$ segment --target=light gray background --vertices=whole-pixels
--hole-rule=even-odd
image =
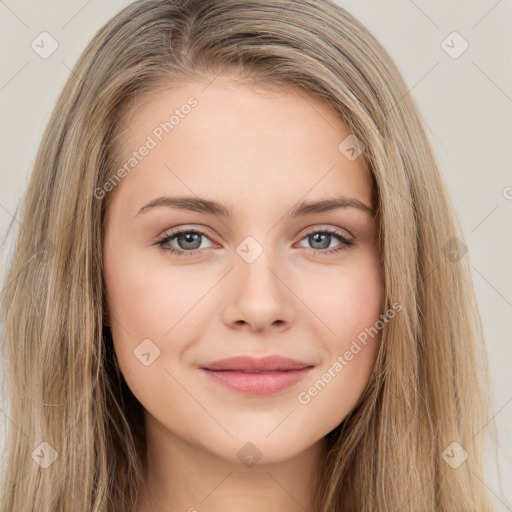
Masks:
[[[463,227],[473,272],[473,278],[487,337],[497,424],[500,438],[499,457],[504,489],[500,491],[496,479],[496,471],[490,463],[488,486],[497,503],[496,512],[512,510],[512,459],[511,455],[512,435],[511,337],[512,317],[512,167],[511,163],[512,131],[512,0],[392,0],[340,0],[339,3],[366,25],[386,47],[398,65],[422,114]],[[0,69],[1,146],[0,189],[0,237],[4,235],[25,189],[41,136],[57,97],[78,57],[97,30],[113,15],[130,2],[122,0],[87,0],[57,1],[0,0],[0,33],[3,63]],[[49,58],[43,60],[31,47],[31,43],[44,31],[48,31],[60,46]],[[470,45],[460,57],[452,59],[440,45],[453,31],[457,31]],[[4,441],[3,430],[8,421],[8,406],[0,402],[0,446]],[[3,281],[5,262],[12,244],[12,236],[0,256],[0,280]]]

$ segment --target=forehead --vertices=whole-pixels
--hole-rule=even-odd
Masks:
[[[350,160],[340,148],[351,134],[346,125],[332,108],[319,98],[296,89],[282,88],[271,90],[239,83],[223,76],[210,83],[191,82],[156,91],[145,96],[141,102],[123,114],[123,126],[129,127],[120,132],[117,143],[119,167],[144,146],[151,147],[115,189],[114,194],[152,199],[157,192],[182,193],[225,199],[226,204],[262,205],[261,200],[273,201],[290,197],[298,200],[343,195],[354,197],[370,206],[372,202],[370,177],[362,157]]]

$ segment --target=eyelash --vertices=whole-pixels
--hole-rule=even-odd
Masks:
[[[209,238],[206,233],[195,229],[179,229],[169,234],[166,234],[157,241],[157,245],[164,251],[176,256],[189,255],[193,255],[201,251],[201,249],[197,249],[190,251],[178,250],[171,246],[167,245],[171,240],[185,233],[191,233],[203,236]],[[300,239],[302,240],[311,235],[319,233],[336,237],[342,242],[341,246],[337,248],[328,250],[318,250],[312,249],[316,253],[325,256],[335,253],[338,253],[351,247],[355,242],[347,238],[339,231],[332,229],[325,229],[323,230],[315,230],[307,233]]]

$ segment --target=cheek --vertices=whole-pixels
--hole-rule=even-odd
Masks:
[[[311,397],[306,397],[306,401],[314,396],[315,405],[311,410],[321,415],[321,409],[315,410],[318,406],[329,404],[339,404],[332,410],[334,423],[341,421],[358,400],[369,379],[379,347],[381,331],[377,326],[382,327],[380,319],[384,302],[384,285],[376,254],[372,252],[362,253],[356,264],[336,269],[327,276],[316,282],[315,287],[324,282],[323,293],[309,291],[308,296],[314,299],[312,309],[328,328],[321,330],[326,334],[321,338],[326,357],[315,378],[322,380],[312,391]],[[321,396],[315,397],[321,391]]]
[[[111,319],[110,323],[116,352],[120,366],[133,388],[138,390],[138,382],[145,387],[150,384],[158,368],[167,368],[180,363],[181,356],[196,337],[200,334],[202,309],[208,301],[204,300],[215,281],[211,276],[192,267],[169,265],[163,254],[158,254],[154,251],[141,251],[125,252],[122,257],[110,254],[105,258],[105,279],[107,283],[107,300]],[[154,361],[147,368],[136,355],[149,353]],[[154,381],[155,388],[160,386]]]
[[[384,288],[382,278],[377,266],[372,258],[369,263],[351,271],[340,272],[336,279],[330,278],[331,287],[324,293],[310,293],[309,297],[315,297],[314,308],[316,313],[329,328],[321,339],[326,356],[322,365],[311,379],[302,386],[297,398],[302,413],[308,422],[314,420],[316,436],[323,435],[337,426],[355,406],[368,382],[379,347],[381,330],[374,328],[383,312]]]
[[[179,388],[165,370],[170,367],[169,362],[178,361],[191,335],[187,313],[198,300],[197,296],[200,291],[199,283],[194,283],[183,274],[183,269],[168,269],[162,256],[158,262],[139,251],[125,252],[122,257],[105,258],[105,278],[107,285],[107,297],[113,342],[120,368],[132,392],[146,408],[149,402],[152,407],[167,409],[171,404],[165,402],[165,397],[179,392]],[[185,330],[189,333],[189,337],[183,335]]]
[[[179,323],[208,290],[210,280],[200,273],[184,266],[171,266],[166,264],[165,256],[159,255],[155,258],[153,253],[149,257],[143,252],[136,251],[133,255],[126,255],[115,263],[106,268],[106,279],[108,283],[108,296],[109,308],[118,324],[135,336],[152,337],[159,342],[163,342],[172,335],[172,330],[179,328]]]
[[[375,324],[382,312],[384,297],[384,289],[382,277],[375,259],[371,254],[366,257],[362,257],[358,262],[358,266],[334,269],[314,281],[308,289],[304,289],[302,293],[309,298],[308,304],[325,327],[324,331],[326,335],[323,339],[328,343],[328,348],[331,353],[347,350],[353,339]]]

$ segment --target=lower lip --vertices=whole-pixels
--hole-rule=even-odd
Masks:
[[[280,371],[265,373],[248,373],[236,371],[218,371],[205,369],[201,369],[211,380],[217,383],[240,393],[256,396],[264,396],[277,393],[294,385],[301,381],[313,367],[307,367],[299,370]]]

